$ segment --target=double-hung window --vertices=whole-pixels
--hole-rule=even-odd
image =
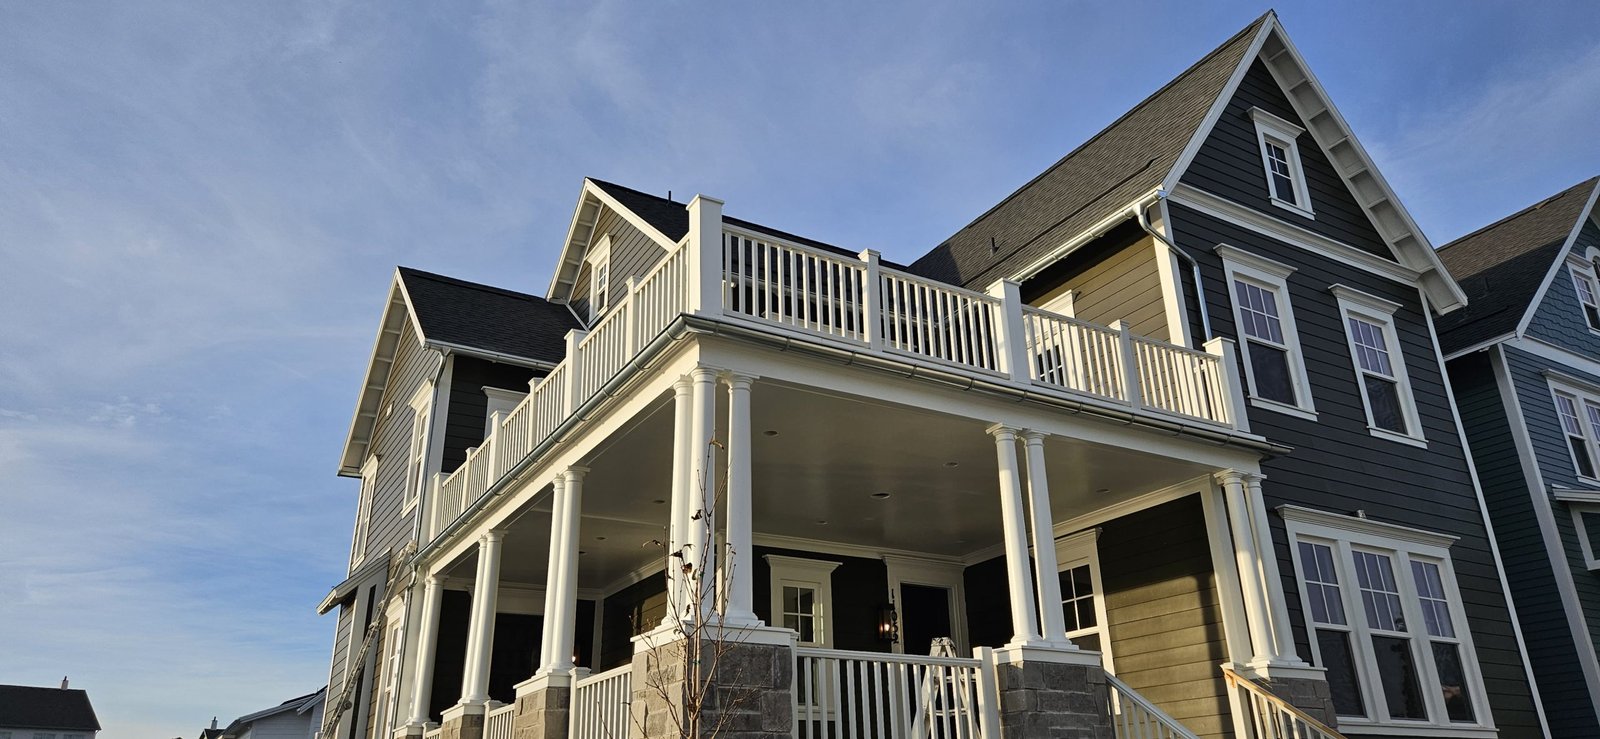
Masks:
[[[1420,421],[1395,327],[1394,314],[1401,308],[1399,304],[1340,285],[1330,287],[1340,305],[1358,387],[1365,409],[1369,428],[1374,435],[1416,445],[1424,444]]]
[[[1409,735],[1491,728],[1483,685],[1448,553],[1454,537],[1401,526],[1292,506],[1278,508],[1287,524],[1315,663],[1324,669],[1341,727],[1409,727]]]
[[[404,509],[408,511],[418,503],[422,489],[426,485],[432,402],[434,386],[430,381],[419,388],[411,400],[412,418],[409,441],[404,497]]]
[[[611,280],[610,263],[611,240],[609,234],[602,236],[595,248],[586,256],[591,278],[591,284],[588,317],[591,325],[603,315],[609,307],[610,284]]]
[[[771,612],[774,625],[797,631],[799,646],[829,648],[833,644],[831,582],[832,572],[840,563],[774,555],[765,555],[771,574]]]
[[[1304,128],[1259,108],[1251,108],[1249,114],[1254,122],[1266,176],[1270,203],[1309,218],[1313,216],[1309,192],[1297,143],[1299,136],[1305,132]]]
[[[1287,279],[1294,268],[1227,245],[1220,245],[1214,250],[1222,257],[1225,275],[1232,295],[1238,338],[1252,404],[1315,420],[1309,383],[1290,305]]]
[[[1567,265],[1585,321],[1589,329],[1600,332],[1600,280],[1597,280],[1597,263],[1593,261],[1573,255],[1567,258]]]
[[[1577,476],[1592,483],[1600,479],[1600,385],[1594,385],[1578,378],[1548,369],[1545,374],[1550,384],[1555,412]]]
[[[352,571],[363,561],[366,552],[371,514],[372,502],[379,463],[379,458],[375,455],[369,457],[361,469],[361,485],[359,493],[358,508],[351,550],[350,567]]]

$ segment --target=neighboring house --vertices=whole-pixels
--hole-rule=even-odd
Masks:
[[[68,688],[68,681],[63,678],[60,688],[0,685],[0,739],[94,739],[101,726],[85,690]]]
[[[296,697],[269,708],[237,718],[225,728],[217,730],[214,719],[212,728],[202,731],[202,739],[315,739],[322,726],[326,691],[324,687],[313,693]]]
[[[1595,645],[1600,639],[1600,395],[1600,220],[1595,207],[1600,180],[1596,177],[1442,247],[1439,253],[1472,300],[1469,307],[1440,321],[1439,328],[1454,391],[1482,480],[1482,485],[1552,732],[1558,736],[1600,736],[1600,672]]]
[[[1251,736],[1535,737],[1547,734],[1436,342],[1434,319],[1461,310],[1467,300],[1269,12],[991,210],[908,266],[724,215],[722,201],[699,195],[686,204],[593,179],[585,180],[543,298],[402,269],[396,274],[340,470],[362,481],[350,577],[322,605],[341,607],[330,691],[359,674],[339,736],[632,736],[672,735],[660,712],[681,710],[646,683],[678,669],[670,643],[698,583],[719,583],[710,605],[749,656],[737,661],[760,709],[718,702],[705,710],[741,712],[741,736],[1133,736]],[[669,568],[657,541],[696,566]],[[362,658],[362,631],[382,633]],[[956,656],[922,657],[951,643]]]

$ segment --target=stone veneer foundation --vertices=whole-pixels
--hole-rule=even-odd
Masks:
[[[1095,654],[1092,661],[1082,659],[1065,662],[1008,658],[1003,653],[996,667],[1001,735],[1006,739],[1115,739],[1109,709],[1109,694],[1104,672]]]
[[[794,718],[792,693],[794,656],[793,645],[738,640],[736,635],[726,645],[716,665],[699,719],[703,736],[719,724],[723,727],[718,736],[733,739],[788,739],[793,736]],[[654,641],[642,636],[634,657],[629,736],[633,739],[678,739],[681,716],[686,695],[685,649],[683,639]],[[708,638],[703,648],[708,662],[715,645]]]

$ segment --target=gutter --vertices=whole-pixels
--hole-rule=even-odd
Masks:
[[[1200,266],[1194,258],[1150,225],[1146,212],[1148,208],[1159,204],[1166,199],[1167,193],[1163,190],[1159,190],[1154,193],[1154,197],[1131,206],[1136,222],[1145,232],[1168,247],[1177,256],[1190,265],[1193,285],[1202,323],[1203,341],[1208,341],[1214,337],[1204,292]]]
[[[424,346],[441,352],[446,355],[452,354],[460,354],[502,363],[510,364],[548,371],[553,370],[556,364],[547,361],[476,348],[437,340],[425,340]]]

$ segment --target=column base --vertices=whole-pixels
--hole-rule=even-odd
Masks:
[[[686,636],[670,625],[635,638],[630,707],[630,735],[636,739],[677,739],[686,717],[684,707],[695,682],[709,685],[699,697],[704,704],[697,718],[702,731],[721,723],[723,733],[743,739],[791,739],[794,729],[793,676],[793,631],[783,629],[719,627],[709,626],[699,641],[699,669],[716,669],[716,673],[692,682]]]
[[[440,739],[482,739],[487,712],[502,704],[491,702],[484,703],[459,703],[443,710]]]
[[[1242,665],[1231,665],[1235,672],[1273,693],[1292,705],[1329,726],[1337,726],[1337,716],[1326,679],[1326,670],[1319,667],[1277,663],[1259,663],[1253,662]]]
[[[571,717],[571,703],[573,674],[538,675],[516,686],[514,730],[514,739],[567,739]]]
[[[1114,739],[1115,735],[1109,708],[1109,690],[1098,651],[1029,648],[997,650],[996,680],[999,694],[1000,732],[1003,739],[1031,739],[1035,737],[1069,737],[1088,739]]]
[[[1038,642],[1039,643],[1009,644],[995,650],[997,661],[1002,664],[1028,662],[1054,664],[1085,665],[1100,667],[1102,663],[1102,656],[1100,652],[1081,649],[1075,645],[1066,645]]]
[[[424,736],[429,732],[439,728],[440,724],[429,721],[421,723],[409,722],[398,727],[394,731],[392,735],[392,739],[419,739]]]

